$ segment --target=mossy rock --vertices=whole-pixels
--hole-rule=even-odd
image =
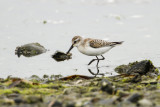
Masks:
[[[146,75],[150,76],[151,74],[155,74],[156,77],[159,73],[159,71],[153,64],[150,60],[143,60],[139,62],[136,62],[138,61],[131,63],[130,63],[127,65],[121,65],[115,68],[115,71],[121,74],[132,75],[136,75],[134,74],[138,75],[136,74],[141,75]]]
[[[47,51],[43,46],[38,43],[28,43],[30,44],[26,44],[16,48],[15,53],[19,58],[21,55],[22,55],[26,57],[30,57],[34,56],[39,55],[46,52]]]

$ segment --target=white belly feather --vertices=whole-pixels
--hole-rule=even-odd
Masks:
[[[96,56],[101,55],[105,53],[111,49],[114,48],[110,46],[106,47],[98,48],[93,48],[89,46],[84,46],[86,47],[80,46],[77,47],[80,52],[86,55],[91,56]]]

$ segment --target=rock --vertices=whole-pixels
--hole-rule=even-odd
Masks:
[[[43,102],[43,98],[40,96],[29,96],[25,98],[24,101],[25,103],[34,104],[41,102]]]
[[[52,79],[56,80],[61,78],[64,77],[60,74],[58,75],[51,75],[50,77],[51,81]]]
[[[83,80],[78,80],[78,82],[77,80],[75,84],[79,84],[83,83]]]
[[[4,78],[0,78],[0,82],[4,81]]]
[[[14,104],[14,100],[12,99],[4,98],[2,102],[3,102],[4,105],[13,105]]]
[[[54,101],[50,102],[51,103],[47,106],[50,107],[63,107],[62,103],[58,101],[52,100]]]
[[[154,66],[150,60],[142,60],[144,61],[130,63],[127,65],[121,65],[115,68],[115,71],[119,73],[122,73],[120,74],[125,76],[123,77],[129,77],[127,78],[126,78],[122,81],[125,82],[131,82],[135,83],[139,82],[143,80],[142,76],[149,76],[151,78],[157,77],[159,74],[159,70],[155,67]]]
[[[150,60],[142,60],[144,61],[130,63],[127,65],[121,65],[115,68],[115,71],[122,74],[131,75],[148,75],[149,76],[151,72],[151,76],[157,76],[159,72],[159,70],[155,67],[154,66]]]
[[[70,53],[67,54],[63,52],[57,51],[52,55],[52,58],[56,60],[57,62],[71,59],[72,54]]]
[[[135,62],[130,63],[127,65],[121,65],[115,68],[115,71],[118,73],[123,74],[127,74],[127,72],[130,68],[131,69],[132,66],[138,63],[137,61]]]
[[[7,86],[1,85],[0,84],[0,89],[5,89],[6,87]]]
[[[109,94],[115,94],[116,93],[116,89],[114,89],[112,85],[107,79],[103,79],[101,82],[101,90],[107,92]]]
[[[158,75],[158,71],[157,73],[156,69],[150,60],[145,60],[140,62],[139,62],[131,67],[127,72],[127,74],[133,74],[137,73],[141,75],[145,75],[149,72],[153,73],[151,74],[156,73],[154,74]]]
[[[21,98],[15,98],[14,101],[17,105],[18,104],[23,103],[23,99]]]
[[[29,81],[22,79],[14,79],[11,81],[13,81],[7,88],[9,89],[14,87],[27,88],[31,88],[33,83],[30,81]]]
[[[29,79],[31,81],[41,81],[42,79],[36,75],[32,75]]]
[[[158,107],[160,104],[160,92],[159,94],[160,84],[156,81],[160,80],[160,76],[155,78],[150,78],[148,79],[149,76],[142,75],[143,81],[138,83],[124,82],[121,80],[123,79],[132,77],[132,75],[125,77],[122,75],[116,75],[118,76],[106,77],[86,78],[86,76],[80,76],[85,78],[79,78],[79,76],[71,76],[72,78],[68,77],[62,80],[60,79],[54,80],[43,84],[44,79],[41,77],[40,81],[36,81],[40,84],[38,85],[33,85],[33,84],[35,80],[26,80],[19,78],[9,78],[7,81],[0,83],[0,85],[8,86],[11,85],[9,89],[0,89],[0,107],[6,107],[10,106],[17,107],[32,107],[30,106],[37,107],[54,107],[58,106],[67,107],[101,107],[105,106],[110,107],[134,107],[138,106],[141,107],[145,107],[145,101],[142,100],[145,99],[151,101],[148,103],[146,104],[151,105],[150,102],[151,102],[153,106],[157,106]],[[46,77],[50,80],[50,75]],[[8,99],[5,102],[4,99]]]
[[[79,75],[72,75],[70,76],[65,77],[58,79],[61,80],[69,80],[82,79],[86,79],[87,80],[95,78],[91,76]]]
[[[142,99],[138,101],[138,104],[142,107],[153,107],[154,105],[152,102],[146,99]]]
[[[21,80],[17,80],[12,83],[6,88],[9,88],[7,89],[12,88],[20,84],[21,82]]]
[[[43,46],[38,43],[28,43],[30,44],[26,44],[19,47],[16,47],[15,54],[19,57],[22,55],[26,57],[30,57],[34,56],[39,55],[46,52],[47,51]]]
[[[98,102],[100,106],[101,105],[112,104],[114,103],[116,99],[114,98],[110,98],[112,99],[103,99]]]
[[[142,81],[142,80],[141,76],[137,74],[138,75],[136,75],[132,78],[130,82],[136,83]]]
[[[49,75],[44,74],[43,77],[45,79],[49,79]]]
[[[77,87],[73,88],[68,88],[64,89],[63,94],[66,95],[70,95],[71,93],[75,93],[79,92],[79,88],[75,88]]]
[[[68,101],[66,105],[66,107],[75,107],[75,102],[69,101]]]
[[[119,91],[120,92],[117,92],[118,97],[119,96],[117,99],[117,101],[121,101],[119,102],[123,101],[124,98],[130,95],[128,94],[130,93],[124,93],[126,92]]]
[[[20,96],[20,94],[13,93],[6,96],[9,98],[15,98]]]
[[[131,102],[133,103],[137,103],[141,98],[142,100],[143,96],[137,93],[136,93],[132,95],[126,100]]]

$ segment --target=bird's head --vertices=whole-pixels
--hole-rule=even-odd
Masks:
[[[74,47],[78,47],[80,44],[83,38],[80,36],[76,36],[72,38],[72,44],[67,53],[68,54],[73,48]]]

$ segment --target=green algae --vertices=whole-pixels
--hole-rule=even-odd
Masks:
[[[48,104],[44,106],[49,106],[48,102],[57,102],[62,105],[65,106],[69,105],[82,106],[91,106],[89,105],[98,106],[103,106],[105,104],[112,107],[116,107],[121,104],[126,107],[129,107],[133,105],[135,106],[139,104],[139,100],[144,99],[146,99],[152,102],[158,106],[160,105],[159,101],[160,101],[158,98],[160,98],[160,94],[158,93],[160,89],[160,85],[159,80],[160,80],[160,76],[156,75],[155,77],[152,77],[148,75],[142,75],[140,76],[141,80],[135,83],[132,82],[132,79],[136,76],[130,75],[120,75],[109,77],[82,78],[78,77],[74,78],[64,78],[56,79],[51,78],[51,76],[46,75],[42,78],[40,78],[35,75],[33,76],[27,80],[12,78],[11,77],[3,80],[0,84],[1,86],[8,87],[15,82],[16,84],[9,88],[0,89],[0,106],[7,104],[10,105],[17,105],[16,100],[9,97],[7,96],[16,96],[17,94],[21,96],[20,98],[22,99],[21,103],[30,104]],[[129,104],[127,106],[125,102],[130,100],[134,102],[127,103]],[[137,62],[128,64],[131,66],[134,66]],[[8,98],[7,100],[3,99],[3,95],[4,96]],[[109,89],[111,90],[106,90],[107,87],[111,88]],[[134,99],[134,97],[136,98],[137,96],[138,100]],[[68,76],[71,77],[75,77],[75,75],[73,76]],[[102,82],[107,82],[103,84]],[[16,82],[19,81],[21,82]]]
[[[108,78],[96,78],[89,80],[81,80],[89,83],[90,84],[83,86],[83,81],[82,83],[80,82],[78,86],[72,85],[65,85],[68,84],[72,84],[77,83],[77,81],[81,78],[77,79],[77,78],[71,81],[72,80],[60,81],[62,80],[51,81],[44,84],[40,84],[36,85],[31,84],[31,87],[21,88],[23,87],[14,87],[9,89],[1,90],[0,91],[0,95],[9,95],[13,93],[16,93],[24,96],[23,99],[26,103],[34,103],[41,102],[41,104],[44,100],[44,96],[50,96],[52,95],[57,96],[59,102],[64,102],[62,103],[67,104],[67,102],[63,100],[65,100],[69,99],[74,101],[72,98],[72,97],[76,95],[77,97],[76,96],[77,101],[79,101],[82,103],[78,103],[74,102],[72,103],[78,105],[82,105],[88,101],[95,101],[94,104],[99,106],[99,100],[104,99],[111,99],[115,97],[120,99],[124,97],[125,98],[130,95],[134,93],[138,93],[142,94],[146,88],[151,88],[151,86],[150,84],[146,85],[139,83],[134,84],[126,81],[127,79],[128,78],[118,77],[112,77]],[[101,86],[100,83],[102,79],[107,79],[112,83],[113,87],[117,89],[116,93],[111,95],[101,90]],[[33,96],[40,96],[35,98],[38,98],[35,101]],[[33,98],[32,99],[34,100],[30,100],[29,101],[30,97],[31,94]],[[120,82],[119,80],[117,83],[116,78],[119,78]],[[65,98],[63,98],[59,96],[63,96]],[[65,97],[67,96],[71,97],[71,98]],[[13,105],[15,103],[9,103]],[[3,83],[1,84],[6,84],[4,83]],[[160,85],[156,86],[159,87],[159,86]],[[113,105],[112,105],[113,107],[115,106]],[[95,98],[97,99],[92,99]]]
[[[20,89],[16,88],[11,88],[13,89],[0,89],[0,95],[1,95],[5,94],[6,95],[14,93],[20,93]]]

